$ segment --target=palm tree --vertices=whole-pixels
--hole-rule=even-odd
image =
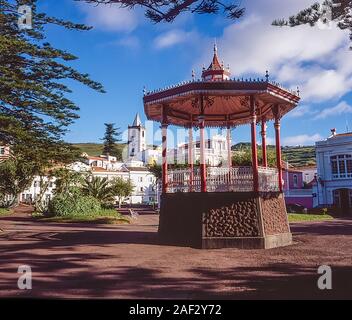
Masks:
[[[88,176],[84,181],[82,187],[82,191],[84,195],[91,196],[95,198],[101,202],[106,204],[111,203],[114,201],[114,191],[112,186],[108,178],[103,178],[91,176]]]

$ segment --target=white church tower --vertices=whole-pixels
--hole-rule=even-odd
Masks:
[[[129,158],[134,158],[138,160],[142,160],[143,156],[143,151],[147,150],[146,149],[146,129],[142,125],[139,114],[137,113],[133,122],[132,126],[128,126],[128,154]]]

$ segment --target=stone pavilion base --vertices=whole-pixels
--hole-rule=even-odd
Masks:
[[[159,236],[162,243],[174,245],[184,245],[199,248],[210,249],[231,247],[245,249],[268,249],[292,244],[292,235],[290,231],[284,199],[282,193],[272,192],[256,193],[250,192],[194,193],[167,193],[162,195],[159,228]]]

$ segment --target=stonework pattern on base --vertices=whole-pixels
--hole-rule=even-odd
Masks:
[[[210,209],[208,213],[203,214],[203,237],[254,237],[259,236],[259,218],[257,203],[256,199],[248,199],[248,200],[236,202],[229,206],[224,206],[220,208]]]
[[[284,199],[280,196],[277,197],[273,196],[265,197],[261,198],[262,213],[264,226],[265,235],[272,235],[290,232],[287,220],[287,216]]]

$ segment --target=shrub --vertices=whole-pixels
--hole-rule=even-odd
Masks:
[[[78,215],[95,213],[101,211],[101,204],[98,200],[91,196],[84,196],[80,195],[75,197],[71,196],[63,195],[57,195],[51,202],[49,207],[49,211],[50,215],[59,216]]]

